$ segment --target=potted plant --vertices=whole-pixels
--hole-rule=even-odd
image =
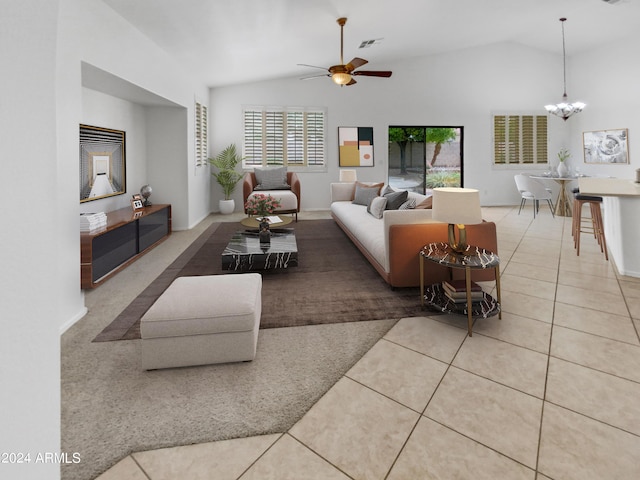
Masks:
[[[568,168],[565,162],[571,155],[567,149],[563,148],[557,153],[558,159],[559,157],[559,162],[557,170],[559,177],[566,177],[568,174]]]
[[[218,169],[218,172],[212,171],[211,173],[223,190],[224,196],[224,200],[219,201],[220,212],[224,214],[229,214],[233,212],[235,208],[235,203],[231,196],[237,184],[244,176],[235,170],[236,166],[244,160],[237,154],[235,143],[227,147],[214,158],[207,158],[209,164]]]

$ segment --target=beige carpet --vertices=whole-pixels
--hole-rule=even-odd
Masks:
[[[165,242],[94,291],[86,291],[87,316],[70,328],[62,337],[61,352],[61,451],[80,453],[82,460],[79,464],[63,465],[62,480],[92,480],[132,452],[182,445],[286,431],[396,323],[397,312],[388,319],[264,329],[260,330],[256,360],[252,362],[163,370],[148,372],[140,369],[140,341],[91,342],[97,333],[102,330],[161,274],[212,222],[208,220],[190,231],[176,232]],[[331,317],[331,311],[337,308],[328,301],[317,307],[316,317]],[[367,276],[381,282],[376,272],[368,266]],[[392,292],[385,283],[379,292]],[[349,246],[346,236],[342,241],[343,246]],[[299,227],[311,220],[297,222]],[[356,250],[353,258],[361,258]]]

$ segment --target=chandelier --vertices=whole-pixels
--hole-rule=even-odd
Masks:
[[[550,113],[559,117],[566,121],[570,117],[575,113],[578,113],[582,111],[587,104],[580,102],[569,103],[566,91],[566,55],[565,46],[564,23],[567,19],[565,18],[559,18],[562,26],[563,56],[563,77],[564,91],[561,103],[545,105],[545,109]]]

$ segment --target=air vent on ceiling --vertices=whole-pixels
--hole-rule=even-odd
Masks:
[[[372,46],[372,45],[376,45],[382,42],[383,38],[377,38],[379,39],[374,39],[370,40],[362,41],[359,47],[357,48],[368,48]]]

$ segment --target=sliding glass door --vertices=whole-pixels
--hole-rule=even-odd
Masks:
[[[419,126],[389,126],[389,169],[388,176],[390,185],[395,188],[413,191],[425,194],[437,187],[463,187],[463,127]]]

